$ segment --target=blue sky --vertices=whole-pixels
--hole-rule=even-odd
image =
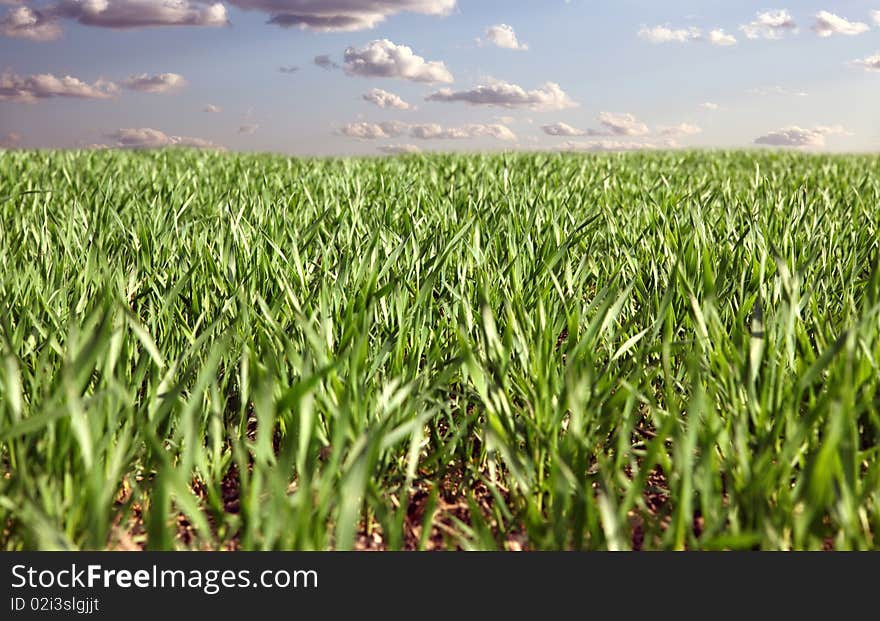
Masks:
[[[205,145],[245,151],[271,151],[303,155],[374,154],[392,151],[558,149],[587,151],[690,147],[774,147],[837,151],[880,150],[880,0],[805,1],[769,7],[763,1],[477,0],[0,0],[0,145],[42,147]],[[395,94],[410,108],[382,107],[362,97],[374,89],[385,91],[375,101],[387,102]],[[325,54],[336,67],[320,68],[313,59]]]

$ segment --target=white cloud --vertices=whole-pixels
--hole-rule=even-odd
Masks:
[[[340,128],[339,133],[346,136],[364,140],[369,140],[391,138],[399,136],[407,132],[411,138],[423,140],[458,139],[482,137],[488,137],[506,141],[516,141],[516,135],[506,126],[499,124],[481,124],[475,123],[458,126],[449,127],[434,123],[409,124],[398,121],[390,121],[381,123],[358,122],[346,124]]]
[[[756,39],[761,38],[774,40],[782,38],[786,33],[797,33],[797,25],[791,14],[786,10],[773,10],[758,13],[753,21],[739,27],[748,39]]]
[[[812,27],[812,29],[819,37],[826,38],[836,34],[853,36],[867,32],[870,28],[866,23],[860,22],[851,22],[846,19],[827,11],[820,11],[816,16],[816,21]]]
[[[86,83],[77,78],[70,76],[57,77],[51,74],[42,74],[27,76],[22,76],[9,72],[4,72],[0,77],[0,100],[32,103],[39,100],[57,97],[88,99],[107,99],[112,97],[118,92],[118,88],[114,83],[103,80],[99,80],[91,84]]]
[[[366,101],[374,104],[381,108],[393,108],[403,110],[409,110],[414,107],[397,95],[381,89],[373,88],[361,97]]]
[[[655,44],[672,43],[686,43],[707,41],[714,46],[728,46],[737,44],[737,39],[720,28],[711,29],[706,37],[700,28],[695,27],[681,28],[673,28],[667,25],[659,25],[652,27],[642,26],[636,35],[640,38]]]
[[[628,136],[638,136],[650,134],[650,130],[646,124],[638,120],[633,114],[627,113],[618,114],[606,112],[601,112],[599,116],[600,123],[604,126],[605,130],[589,130],[587,134],[596,136],[605,135]]]
[[[384,153],[392,155],[403,154],[416,154],[421,153],[421,149],[418,146],[410,144],[394,144],[390,145],[385,145],[378,147],[378,150]]]
[[[737,44],[737,39],[732,35],[728,34],[722,29],[714,29],[709,32],[708,40],[712,45],[721,46],[729,46]]]
[[[368,77],[379,77],[396,78],[428,83],[451,83],[454,78],[444,63],[439,61],[427,61],[422,57],[413,53],[412,49],[404,45],[398,45],[386,39],[372,41],[360,50],[350,46],[344,53],[344,70],[349,75]]]
[[[789,96],[804,97],[808,96],[808,93],[804,91],[795,90],[777,85],[773,86],[769,86],[753,88],[747,90],[748,94],[764,96],[773,95]]]
[[[187,85],[187,81],[181,75],[174,73],[164,73],[151,76],[145,73],[138,75],[132,75],[121,84],[127,89],[150,93],[163,94],[177,91]]]
[[[625,137],[646,136],[653,133],[659,136],[668,138],[698,134],[702,132],[701,128],[695,125],[686,123],[670,126],[660,126],[654,132],[644,123],[628,112],[619,114],[603,112],[598,116],[602,129],[591,128],[586,130],[577,128],[561,122],[541,126],[544,133],[548,135],[562,137],[590,136],[599,137],[605,136],[612,137]],[[595,145],[603,142],[581,143]],[[603,141],[608,145],[614,142]]]
[[[571,137],[576,136],[643,136],[652,133],[647,125],[639,120],[632,113],[619,113],[601,112],[598,117],[602,129],[591,128],[586,130],[579,129],[564,123],[555,123],[542,126],[544,133],[553,136]]]
[[[682,136],[694,135],[702,132],[701,128],[693,124],[685,123],[669,126],[660,126],[654,132],[644,123],[630,113],[619,113],[601,112],[598,118],[602,127],[598,129],[592,128],[585,130],[577,128],[561,122],[541,126],[544,133],[552,136],[565,137],[587,136],[600,137],[634,137],[654,134],[661,137],[670,138]],[[591,145],[602,144],[617,144],[613,141],[594,141],[586,143],[578,143]]]
[[[867,71],[880,71],[880,52],[871,56],[870,56],[852,61],[852,64],[862,67]]]
[[[489,137],[504,141],[516,141],[516,136],[506,125],[496,124],[470,124],[458,127],[446,127],[436,124],[418,124],[410,127],[410,136],[421,140],[442,139],[462,139],[480,137]]]
[[[394,121],[377,123],[360,122],[349,123],[341,127],[339,131],[342,135],[363,140],[369,140],[394,137],[401,135],[406,130],[406,125],[402,123]]]
[[[814,128],[802,128],[795,125],[770,132],[755,139],[754,143],[760,145],[807,148],[820,148],[826,146],[826,137],[833,135],[852,135],[840,126],[818,126]]]
[[[324,32],[354,31],[373,28],[390,16],[403,12],[410,12],[438,16],[447,15],[455,9],[457,0],[227,0],[230,4],[246,10],[255,10],[270,14],[269,22],[283,27],[294,27]]]
[[[72,19],[86,25],[120,29],[161,26],[222,26],[228,23],[226,8],[220,1],[212,3],[193,0],[61,0],[50,9],[53,15],[62,18]]]
[[[675,148],[678,146],[672,141],[667,141],[663,143],[649,142],[637,142],[613,140],[601,140],[597,141],[566,141],[559,146],[560,150],[573,151],[596,152],[618,152],[631,151],[654,150],[661,148]]]
[[[565,123],[559,122],[542,126],[543,133],[553,136],[563,136],[567,137],[578,136],[584,136],[587,132],[583,130],[573,127]]]
[[[699,28],[694,27],[673,29],[666,25],[660,25],[652,27],[643,26],[638,32],[637,36],[652,43],[666,43],[673,42],[682,43],[702,40],[702,34]]]
[[[548,82],[541,88],[528,91],[517,85],[501,81],[493,81],[486,85],[481,85],[469,90],[461,91],[453,91],[447,88],[434,93],[426,97],[426,101],[447,102],[464,102],[473,105],[483,105],[507,108],[528,108],[534,110],[560,110],[577,106],[561,88],[557,83]]]
[[[719,104],[711,102],[705,102],[699,105],[703,108],[705,109],[715,111],[720,109],[720,108]]]
[[[485,32],[486,40],[490,43],[502,48],[525,51],[529,49],[528,45],[519,41],[514,30],[510,25],[504,23],[488,27]]]
[[[327,54],[315,56],[313,61],[315,65],[323,69],[328,70],[338,69],[339,65]]]
[[[874,10],[872,11],[871,12],[871,16],[873,21],[876,25],[880,26],[880,10]]]
[[[218,113],[222,112],[222,108],[216,105],[212,104],[207,104],[203,110],[204,112],[209,113]]]
[[[159,130],[148,128],[129,128],[120,129],[105,136],[115,142],[115,146],[121,148],[155,148],[179,146],[222,150],[222,148],[210,141],[198,138],[179,136],[170,136]]]
[[[28,39],[35,41],[49,41],[61,37],[62,31],[56,21],[45,15],[42,11],[25,6],[21,6],[10,9],[0,20],[0,35]]]
[[[701,133],[702,129],[698,126],[687,123],[681,123],[673,126],[662,126],[657,128],[657,132],[660,136],[673,137],[695,135]]]
[[[11,149],[18,148],[21,144],[23,139],[21,134],[17,132],[10,132],[0,136],[0,149]]]
[[[206,0],[59,0],[55,3],[38,8],[19,6],[10,10],[0,21],[0,35],[43,41],[56,39],[63,34],[59,22],[64,19],[74,20],[84,25],[120,29],[163,26],[221,26],[229,24],[225,6],[220,2],[210,2]],[[6,0],[0,4],[18,4]]]

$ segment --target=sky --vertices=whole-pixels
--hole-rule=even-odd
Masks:
[[[545,150],[596,151],[683,148],[775,148],[843,152],[880,151],[880,0],[802,0],[768,8],[764,0],[391,0],[0,0],[0,148],[143,148],[177,146],[310,155],[377,155],[403,152]]]

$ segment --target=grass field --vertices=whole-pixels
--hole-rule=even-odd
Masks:
[[[2,549],[327,549],[823,549],[877,549],[880,525],[880,157],[740,152],[591,155],[541,154],[318,160],[189,152],[9,152],[0,152],[0,543]]]

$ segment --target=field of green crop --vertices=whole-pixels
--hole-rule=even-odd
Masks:
[[[174,151],[147,152],[0,152],[0,549],[877,549],[880,533],[880,157],[735,152],[602,155],[525,154],[314,160]]]

